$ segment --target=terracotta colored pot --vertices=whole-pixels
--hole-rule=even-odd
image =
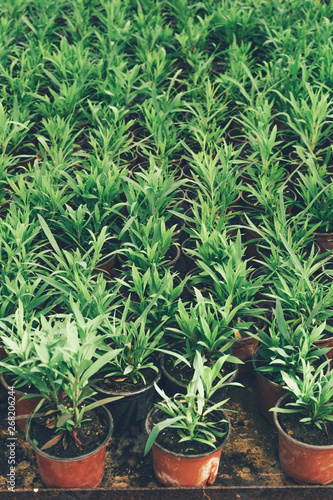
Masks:
[[[163,373],[160,371],[156,375],[154,381],[149,384],[144,388],[130,392],[118,392],[108,391],[98,386],[98,383],[92,387],[98,393],[94,396],[98,399],[102,399],[114,396],[123,396],[122,399],[110,402],[105,405],[112,414],[114,425],[114,434],[122,434],[132,426],[145,419],[153,403],[154,397],[156,393],[154,383],[158,383]]]
[[[223,441],[216,449],[201,455],[186,455],[173,452],[164,448],[156,442],[152,447],[154,472],[157,480],[161,485],[170,486],[203,487],[213,484],[216,478],[220,462],[221,452],[223,447],[227,442],[230,436],[230,421],[227,415],[221,410],[219,410],[228,424],[228,431]],[[153,418],[157,410],[153,408],[148,415],[146,421],[146,430],[149,435],[153,427]]]
[[[38,404],[42,398],[40,397],[34,397],[22,400],[19,400],[28,393],[15,389],[14,388],[15,410],[16,417],[24,415],[30,415],[35,409]],[[16,419],[16,422],[21,431],[25,432],[26,423],[28,418],[21,419]],[[8,385],[3,376],[4,375],[0,375],[0,379],[2,384],[8,392]]]
[[[258,395],[259,411],[270,423],[274,424],[273,412],[269,411],[272,407],[276,406],[276,405],[280,398],[286,394],[286,389],[276,383],[269,380],[260,372],[256,371],[257,380],[258,388]],[[253,357],[253,365],[255,369],[258,366],[257,361],[259,350],[258,348]],[[324,355],[323,355],[323,361],[328,358]],[[329,366],[328,364],[327,370],[329,370]]]
[[[27,424],[28,442],[35,452],[41,479],[46,486],[56,488],[83,488],[87,489],[96,488],[100,483],[103,477],[105,465],[106,446],[113,432],[113,420],[111,415],[107,408],[102,405],[97,409],[102,412],[108,427],[108,433],[101,445],[95,450],[79,457],[63,459],[58,457],[55,457],[36,447],[31,438],[30,433],[31,417]]]
[[[258,391],[258,398],[259,410],[262,416],[264,416],[272,425],[274,422],[273,417],[273,413],[269,411],[272,407],[276,406],[277,401],[284,395],[286,394],[286,389],[276,383],[269,380],[260,372],[256,371]],[[259,348],[255,353],[253,357],[253,364],[255,370],[257,366],[257,359]]]
[[[326,353],[326,357],[329,359],[332,359],[333,357],[333,337],[328,337],[330,338],[325,338],[321,340],[314,342],[314,345],[320,348],[325,347],[331,347],[331,350]]]
[[[333,482],[333,445],[325,446],[316,446],[303,443],[289,436],[282,428],[279,423],[277,413],[273,411],[274,421],[279,433],[279,460],[284,473],[296,481],[303,484],[327,484]],[[280,406],[286,396],[283,396],[278,402],[276,406]],[[306,426],[304,426],[304,432],[306,432]]]
[[[231,350],[232,355],[243,361],[245,363],[242,365],[238,365],[238,369],[237,380],[242,378],[249,374],[253,367],[252,360],[254,353],[258,347],[259,343],[259,338],[257,339],[251,337],[247,337],[238,340],[232,345]]]

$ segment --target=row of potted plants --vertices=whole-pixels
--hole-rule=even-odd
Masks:
[[[223,370],[226,362],[236,361],[226,352],[225,345],[215,349],[216,361],[205,359],[205,343],[198,341],[196,355],[186,341],[185,357],[160,348],[154,349],[154,343],[144,340],[147,336],[144,319],[140,316],[141,327],[130,321],[125,328],[123,315],[116,328],[103,335],[98,329],[104,330],[104,318],[100,316],[85,322],[76,304],[73,304],[74,318],[55,317],[48,321],[43,315],[38,322],[35,317],[29,324],[25,322],[21,305],[10,325],[2,324],[8,335],[1,335],[9,357],[1,362],[3,369],[11,378],[10,387],[24,386],[29,393],[23,396],[35,404],[34,415],[27,423],[27,437],[36,454],[42,480],[48,486],[79,487],[96,487],[102,479],[106,444],[112,433],[113,421],[103,404],[111,405],[111,411],[117,408],[117,402],[129,395],[101,389],[101,376],[105,376],[104,382],[113,377],[148,380],[149,370],[158,372],[153,377],[155,387],[163,401],[156,406],[170,418],[164,419],[153,409],[147,417],[148,431],[152,433],[146,444],[146,453],[163,430],[170,429],[171,436],[165,435],[153,449],[157,460],[162,460],[162,465],[154,464],[156,477],[161,484],[174,485],[201,486],[213,483],[217,473],[221,449],[230,434],[230,423],[221,409],[225,402],[225,386],[238,384],[231,378],[233,372]],[[273,394],[268,404],[268,389],[259,384],[262,397],[261,410],[267,419],[269,406],[273,406],[282,393],[282,379],[295,402],[274,410],[284,413],[301,413],[301,423],[307,424],[312,435],[316,425],[322,438],[320,445],[310,446],[310,451],[314,449],[316,460],[322,461],[322,452],[329,459],[332,447],[328,428],[331,418],[332,377],[323,354],[329,349],[314,347],[313,342],[319,339],[326,324],[310,329],[312,317],[292,332],[284,318],[278,301],[269,336],[260,329],[259,333],[262,344],[255,357],[255,368],[260,373],[279,383],[273,382],[273,390],[280,387],[280,395]],[[152,354],[155,350],[176,357],[177,361],[194,368],[188,383],[178,384],[175,397],[169,396],[155,384],[161,377]],[[280,454],[282,465],[286,473],[298,481],[324,484],[332,480],[330,467],[320,468],[311,475],[304,456],[311,453],[304,450],[301,463],[288,467],[292,451],[284,451],[281,444]],[[118,340],[126,329],[137,332],[132,338],[133,345]],[[147,412],[152,403],[146,399],[137,405],[135,418],[141,418],[140,405],[144,405]],[[146,360],[138,365],[132,358],[145,351]],[[189,454],[189,472],[183,472],[181,463]],[[294,447],[286,442],[288,432],[281,431],[285,449]],[[171,457],[158,457],[171,447]],[[71,457],[65,460],[66,473],[64,482],[63,455]],[[201,327],[209,337],[208,322]],[[120,366],[125,357],[128,361],[125,370]],[[169,385],[165,389],[173,395],[175,388]],[[122,407],[118,416],[126,416],[126,409]],[[89,399],[99,392],[98,401]],[[101,427],[102,434],[106,439],[98,439]],[[305,444],[295,444],[305,450]],[[211,457],[209,450],[217,448]],[[194,463],[198,471],[194,475]],[[97,416],[92,414],[93,409],[97,411]],[[106,421],[110,424],[105,431]],[[95,464],[91,465],[90,455]],[[82,448],[85,452],[81,459]]]
[[[90,450],[87,435],[94,436],[93,423],[105,428],[98,449],[99,474],[93,478],[76,470],[78,459],[68,460],[74,472],[65,485],[94,487],[101,481],[105,445],[113,429],[103,400],[111,411],[115,432],[122,432],[131,421],[144,419],[155,397],[163,398],[146,422],[154,455],[159,454],[168,440],[181,441],[179,454],[218,448],[227,440],[231,430],[224,408],[226,384],[246,376],[253,362],[258,376],[260,411],[271,421],[278,396],[267,402],[267,386],[279,394],[288,388],[295,396],[280,405],[279,425],[285,425],[283,413],[300,412],[307,430],[317,427],[323,431],[326,462],[330,462],[331,376],[323,356],[332,357],[332,289],[331,285],[332,215],[331,155],[332,129],[331,61],[332,5],[323,1],[238,2],[150,1],[44,1],[14,0],[1,6],[2,30],[0,36],[0,278],[2,341],[9,356],[1,364],[7,384],[14,385],[17,399],[33,385],[36,389],[15,404],[18,411],[25,401],[37,408],[29,426],[45,484],[59,486],[59,476],[49,480],[43,469],[53,448],[67,454]],[[300,482],[331,482],[331,471],[314,477],[287,469],[290,456],[285,443],[279,456],[285,472]],[[219,463],[216,455],[198,476],[196,485],[212,484]],[[173,461],[166,472],[156,471],[159,482],[178,484],[170,477]],[[24,429],[25,416],[16,421]],[[286,426],[286,435],[296,431]]]

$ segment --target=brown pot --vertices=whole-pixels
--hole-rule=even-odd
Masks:
[[[30,433],[31,419],[29,419],[27,426],[28,442],[35,452],[41,479],[46,486],[56,488],[81,488],[89,489],[96,488],[100,483],[104,474],[106,450],[106,446],[111,437],[113,430],[113,420],[111,415],[105,406],[101,405],[98,409],[104,414],[108,427],[108,433],[105,439],[96,450],[78,457],[65,459],[53,456],[41,450],[33,443]]]
[[[269,380],[260,372],[256,371],[258,391],[258,398],[259,410],[261,414],[272,424],[274,423],[273,417],[273,413],[269,411],[272,407],[276,406],[277,401],[284,395],[286,394],[286,389],[276,383]],[[253,365],[255,370],[257,366],[257,362],[256,364],[259,349],[257,350],[253,358]]]
[[[22,400],[19,400],[28,393],[15,389],[14,388],[15,409],[15,413],[16,417],[19,417],[25,415],[31,415],[42,398],[40,397],[34,397]],[[17,424],[21,431],[25,432],[25,428],[28,417],[26,418],[17,418],[16,421]],[[2,384],[8,392],[9,387],[2,374],[1,373],[0,378]]]
[[[229,417],[221,410],[217,410],[223,414],[223,418],[227,421],[228,431],[222,442],[216,449],[200,455],[187,455],[176,453],[166,449],[155,442],[152,447],[154,472],[157,480],[161,485],[170,486],[203,487],[213,484],[216,478],[220,462],[222,448],[227,442],[230,436],[230,431],[231,427]],[[148,415],[146,421],[146,430],[148,434],[152,431],[153,425],[153,418],[158,410],[154,407]]]
[[[319,233],[315,232],[314,235],[314,240],[320,248],[320,253],[324,253],[333,250],[333,233]]]
[[[296,481],[303,484],[327,484],[333,482],[333,445],[325,446],[316,446],[303,443],[289,436],[282,428],[279,423],[278,415],[275,411],[273,414],[275,424],[279,433],[279,460],[284,473]],[[276,406],[280,406],[286,396],[284,396],[278,401]],[[306,432],[306,426],[304,426],[304,432]]]
[[[329,359],[332,359],[333,357],[333,337],[328,337],[330,338],[325,338],[314,342],[314,345],[320,348],[325,347],[331,347],[331,350],[326,353],[326,357]]]
[[[111,275],[111,274],[116,262],[116,255],[114,255],[109,258],[107,258],[100,262],[92,272],[92,274],[98,274],[102,273],[107,276]]]
[[[235,341],[231,348],[231,354],[244,362],[243,366],[242,364],[238,365],[238,369],[237,380],[241,379],[250,373],[253,367],[252,363],[252,359],[255,352],[259,344],[259,340],[252,337],[246,337]]]

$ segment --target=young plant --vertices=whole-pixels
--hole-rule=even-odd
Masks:
[[[216,419],[212,418],[212,412],[221,409],[228,400],[222,400],[215,404],[211,403],[211,399],[215,392],[225,385],[236,385],[241,386],[241,384],[234,382],[227,383],[232,374],[221,376],[221,370],[228,357],[227,355],[222,356],[211,366],[207,366],[205,359],[199,352],[196,352],[194,358],[194,375],[187,387],[187,393],[184,395],[177,395],[171,399],[155,384],[156,390],[163,400],[161,403],[156,403],[155,407],[168,417],[154,425],[153,429],[148,438],[144,452],[144,456],[148,453],[161,431],[168,428],[177,430],[179,442],[187,442],[188,446],[187,450],[191,451],[194,442],[203,443],[214,449],[216,448],[216,443],[222,439],[226,434],[228,430],[227,422],[224,418]]]
[[[314,425],[320,429],[324,429],[327,434],[326,422],[333,422],[333,372],[325,370],[329,362],[325,360],[315,371],[311,364],[303,359],[301,359],[300,373],[288,373],[282,372],[282,376],[288,396],[293,400],[286,403],[285,407],[272,408],[271,411],[275,411],[279,413],[296,414],[300,417],[300,422],[306,426]]]
[[[173,274],[167,269],[163,272],[159,273],[155,265],[143,273],[138,270],[135,265],[132,265],[131,272],[126,279],[121,281],[124,288],[119,291],[131,296],[129,311],[138,316],[142,314],[151,301],[167,282],[167,286],[163,292],[148,313],[146,322],[148,327],[152,327],[159,324],[161,328],[171,322],[177,311],[178,304],[177,300],[183,289],[185,281],[180,280],[177,274]]]
[[[168,328],[168,331],[182,344],[179,348],[183,357],[189,361],[193,362],[195,351],[198,351],[205,357],[207,364],[211,365],[225,353],[230,351],[232,344],[236,341],[235,331],[239,334],[239,330],[245,329],[250,325],[247,323],[241,323],[237,321],[238,308],[232,308],[230,299],[226,300],[225,305],[221,306],[217,305],[214,300],[204,299],[199,290],[195,289],[196,297],[196,304],[191,304],[187,310],[181,299],[179,299],[178,306],[178,314],[174,315],[177,323],[177,328]],[[240,361],[230,355],[230,362],[238,362]]]
[[[147,316],[150,310],[164,291],[168,283],[164,283],[158,294],[153,298],[140,316],[131,320],[128,316],[131,297],[129,296],[126,302],[121,316],[114,314],[113,318],[108,320],[108,328],[109,334],[105,340],[108,345],[107,349],[118,349],[118,354],[108,365],[103,371],[104,377],[124,377],[124,381],[136,384],[140,381],[146,383],[145,376],[145,370],[150,369],[158,373],[159,371],[157,359],[154,356],[154,352],[160,348],[164,333],[160,324],[151,330],[147,324]]]
[[[176,226],[167,229],[165,219],[162,217],[157,220],[152,216],[144,222],[139,221],[137,217],[131,216],[119,235],[119,240],[123,243],[118,253],[124,253],[128,262],[132,265],[135,264],[137,268],[144,272],[148,269],[155,265],[158,270],[167,262],[167,254],[173,242],[173,236]]]
[[[120,350],[110,350],[100,355],[103,337],[100,332],[104,322],[104,316],[98,316],[91,320],[86,321],[81,314],[77,306],[74,306],[74,317],[68,316],[64,319],[55,317],[51,319],[41,316],[38,325],[32,327],[32,322],[25,324],[22,306],[17,312],[12,325],[13,333],[12,338],[1,337],[7,348],[8,358],[1,363],[2,371],[8,372],[36,389],[36,393],[25,396],[25,398],[38,396],[42,398],[35,411],[36,413],[43,404],[47,403],[47,410],[45,424],[55,432],[55,436],[43,446],[43,449],[50,448],[63,438],[64,444],[69,437],[74,439],[77,446],[81,449],[82,443],[77,439],[76,431],[85,420],[85,413],[90,410],[106,402],[105,400],[87,404],[87,399],[92,397],[95,393],[91,387],[97,372],[113,358],[119,354]]]
[[[299,373],[302,368],[302,359],[312,364],[328,351],[330,348],[318,348],[314,346],[315,342],[321,339],[326,326],[325,322],[319,325],[313,326],[312,323],[313,319],[316,315],[317,306],[306,320],[294,327],[289,324],[284,316],[280,301],[277,300],[273,319],[270,326],[268,334],[258,329],[261,345],[257,362],[256,370],[264,374],[269,375],[270,379],[281,385],[282,380],[282,372],[292,373]]]
[[[328,233],[333,231],[333,188],[332,184],[325,181],[319,177],[318,173],[311,172],[307,176],[299,172],[301,180],[299,189],[297,190],[300,198],[300,205],[303,210],[302,213],[303,217],[309,218],[309,221],[318,232],[324,232]]]

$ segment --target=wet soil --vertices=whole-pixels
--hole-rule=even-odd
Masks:
[[[259,413],[257,407],[257,398],[256,379],[253,371],[248,377],[242,380],[246,389],[235,387],[229,393],[230,399],[225,408],[233,411],[228,412],[232,426],[230,439],[223,449],[219,471],[214,487],[245,486],[272,486],[295,485],[293,481],[285,476],[280,467],[278,457],[278,435],[275,427],[269,424]],[[104,489],[127,488],[155,488],[160,487],[154,477],[151,452],[144,459],[143,452],[147,437],[145,433],[143,424],[132,427],[120,436],[113,436],[108,444],[104,477],[99,487]],[[45,489],[40,479],[35,456],[33,451],[25,440],[22,432],[17,428],[16,434],[17,439],[15,448],[16,476],[16,489]],[[2,452],[0,456],[0,489],[7,490],[6,477],[9,471],[7,440],[9,436],[6,422],[7,406],[7,393],[1,388],[2,399],[0,403],[0,444]]]

